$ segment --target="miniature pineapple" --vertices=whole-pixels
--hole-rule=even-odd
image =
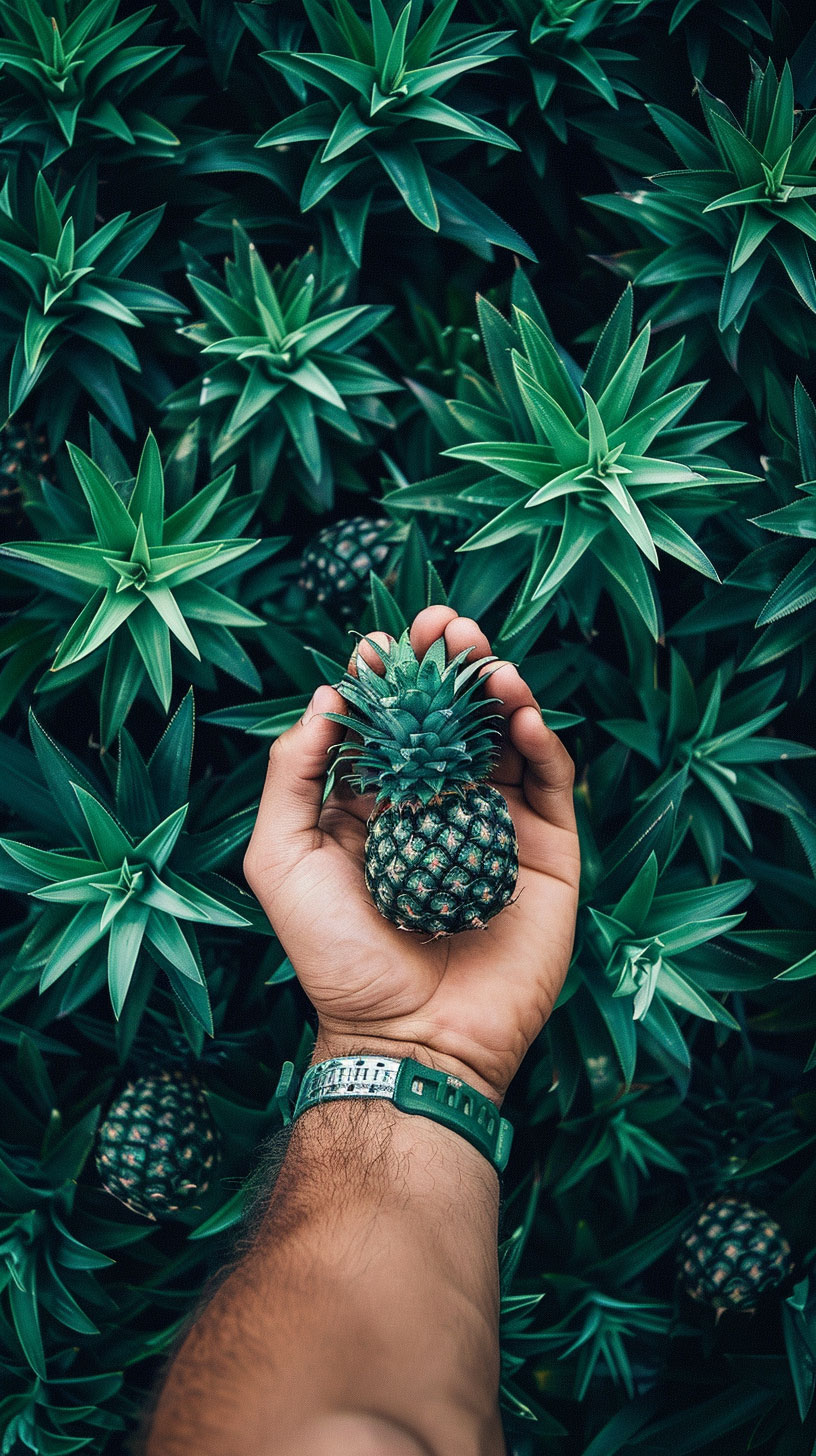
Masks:
[[[392,524],[385,518],[373,519],[357,516],[336,523],[323,529],[306,548],[301,559],[298,585],[313,602],[338,610],[342,617],[349,618],[357,614],[367,589],[370,572],[384,565],[391,547],[383,538]]]
[[[363,744],[343,743],[339,754],[355,758],[352,780],[363,792],[377,789],[376,807],[369,822],[365,856],[365,881],[378,911],[400,928],[440,936],[485,925],[512,897],[518,873],[517,843],[513,822],[503,795],[487,781],[496,744],[494,700],[483,697],[479,671],[488,658],[465,665],[466,652],[446,663],[444,641],[439,639],[418,662],[406,632],[387,654],[372,644],[384,661],[384,676],[380,676],[357,656],[357,678],[347,673],[339,689],[354,710],[351,721]],[[333,715],[348,728],[350,719]]]
[[[731,1195],[715,1197],[705,1205],[694,1223],[683,1235],[680,1248],[680,1275],[682,1284],[691,1298],[704,1302],[718,1311],[737,1308],[747,1312],[755,1308],[761,1294],[783,1282],[792,1269],[791,1249],[779,1225],[763,1210],[748,1202]]]
[[[104,1189],[133,1210],[151,1218],[162,1218],[195,1203],[207,1189],[218,1152],[217,1131],[199,1080],[178,1068],[153,1070],[128,1083],[118,1100],[111,1106],[98,1134],[96,1164]]]

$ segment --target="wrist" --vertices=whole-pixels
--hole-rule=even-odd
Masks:
[[[410,1058],[437,1071],[442,1071],[459,1079],[474,1088],[500,1107],[503,1099],[498,1091],[468,1063],[455,1056],[443,1053],[425,1044],[411,1040],[367,1034],[363,1031],[349,1031],[327,1028],[322,1021],[319,1027],[311,1060],[311,1065],[337,1057],[361,1055],[369,1053],[401,1059]]]

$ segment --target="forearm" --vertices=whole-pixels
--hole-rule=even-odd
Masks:
[[[198,1456],[263,1456],[297,1449],[305,1433],[344,1416],[378,1417],[391,1426],[437,1456],[500,1456],[504,1449],[498,1416],[498,1280],[496,1254],[498,1181],[490,1165],[457,1134],[422,1117],[402,1114],[387,1103],[328,1104],[308,1111],[295,1125],[284,1163],[251,1247],[191,1330],[172,1367],[159,1400],[148,1445],[148,1456],[175,1456],[195,1450]]]

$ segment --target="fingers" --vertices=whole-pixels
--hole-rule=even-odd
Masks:
[[[457,619],[457,614],[451,607],[437,605],[426,608],[416,616],[410,629],[410,641],[416,655],[420,659],[436,639],[443,635],[448,624]]]
[[[537,706],[523,705],[516,709],[509,722],[509,734],[511,743],[525,761],[522,780],[525,796],[532,809],[543,819],[560,828],[576,830],[573,796],[574,765],[570,755],[555,733],[544,724]]]
[[[394,639],[388,634],[382,631],[372,631],[360,639],[351,656],[348,666],[349,673],[357,676],[357,659],[359,655],[367,665],[379,675],[383,675],[385,669],[382,659],[379,654],[371,644],[374,643],[388,654]]]
[[[271,747],[266,778],[257,818],[244,862],[246,880],[261,899],[266,876],[271,872],[277,877],[293,865],[312,845],[321,810],[328,752],[342,737],[343,728],[322,716],[327,712],[345,713],[346,704],[336,690],[325,684],[317,688],[300,722],[279,737]]]

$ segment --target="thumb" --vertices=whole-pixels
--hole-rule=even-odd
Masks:
[[[325,683],[316,689],[301,720],[277,739],[271,747],[265,783],[255,824],[244,860],[244,872],[249,885],[258,893],[270,870],[277,876],[290,868],[312,848],[322,805],[329,750],[342,738],[342,728],[324,717],[325,712],[345,713],[346,704],[336,690]]]

